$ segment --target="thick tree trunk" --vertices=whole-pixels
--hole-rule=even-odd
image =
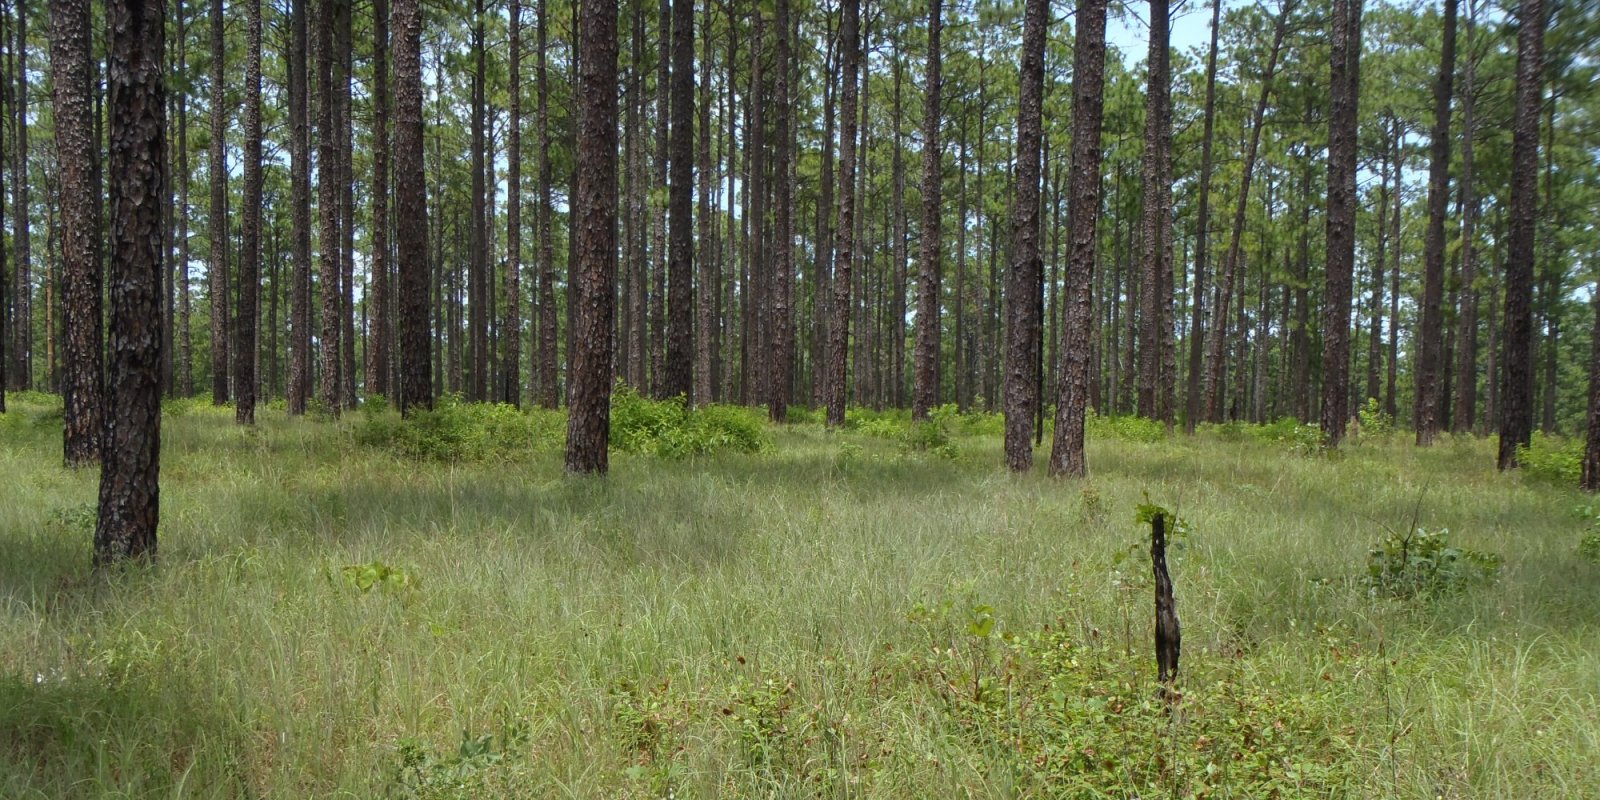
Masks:
[[[97,189],[92,182],[92,165],[97,156],[97,143],[92,141],[91,71],[91,0],[51,0],[50,60],[53,77],[53,109],[56,130],[63,278],[65,366],[62,385],[64,400],[64,461],[70,467],[89,465],[99,461],[102,430],[102,277],[94,246]]]
[[[1591,305],[1594,313],[1589,370],[1589,395],[1588,399],[1585,455],[1582,462],[1580,485],[1583,490],[1589,492],[1600,492],[1600,283],[1591,290]]]
[[[369,300],[369,333],[366,363],[367,393],[393,399],[392,326],[391,310],[393,305],[391,284],[389,178],[391,141],[389,132],[390,98],[389,71],[389,0],[373,0],[373,44],[371,98],[372,108],[372,162],[371,257],[370,264],[372,296]],[[512,86],[518,86],[517,73],[512,71]],[[518,7],[513,1],[513,23],[518,22],[515,11]],[[513,44],[514,65],[517,50]]]
[[[291,232],[293,259],[291,282],[291,305],[290,375],[288,391],[288,413],[301,416],[306,412],[313,384],[312,341],[313,313],[312,309],[311,178],[308,4],[313,0],[290,0],[291,45],[285,58],[289,73],[288,97],[289,101],[291,180]]]
[[[210,205],[208,209],[210,248],[209,274],[211,321],[212,402],[218,406],[229,401],[229,322],[227,258],[228,231],[226,213],[226,193],[227,173],[225,147],[227,118],[226,107],[224,25],[222,0],[211,0],[209,21],[212,64],[210,110]]]
[[[1090,388],[1090,329],[1093,315],[1091,290],[1096,253],[1096,230],[1100,206],[1101,154],[1100,139],[1103,120],[1106,0],[1081,0],[1077,7],[1077,27],[1073,71],[1073,105],[1071,167],[1069,181],[1069,253],[1064,330],[1061,350],[1063,359],[1049,474],[1079,477],[1088,474],[1084,448],[1084,428]]]
[[[1476,102],[1474,42],[1476,7],[1474,0],[1468,0],[1468,12],[1464,21],[1465,46],[1467,57],[1463,72],[1462,101],[1462,158],[1460,180],[1462,214],[1461,223],[1461,276],[1457,323],[1455,376],[1457,383],[1451,427],[1454,432],[1463,433],[1475,430],[1478,384],[1477,378],[1478,314],[1476,226],[1480,208],[1474,181],[1474,149]]]
[[[1501,374],[1498,466],[1502,470],[1519,466],[1517,447],[1531,442],[1532,418],[1532,324],[1531,301],[1536,239],[1537,176],[1544,30],[1547,21],[1544,0],[1524,0],[1517,10],[1518,52],[1512,137],[1511,180],[1506,249]]]
[[[107,419],[93,562],[101,568],[128,559],[154,559],[156,551],[159,510],[161,285],[163,228],[160,205],[147,199],[162,196],[167,150],[165,139],[165,89],[163,85],[165,17],[163,0],[109,0],[107,7],[110,138],[109,167],[111,208],[110,319]]]
[[[1422,314],[1417,370],[1416,441],[1419,446],[1429,446],[1443,425],[1443,382],[1440,376],[1444,366],[1442,353],[1445,238],[1445,218],[1447,213],[1450,151],[1450,132],[1452,89],[1455,69],[1455,48],[1457,0],[1444,0],[1443,35],[1439,69],[1433,89],[1434,118],[1431,136],[1428,202],[1428,225],[1425,239]]]
[[[316,90],[318,148],[317,175],[319,229],[318,241],[319,261],[318,290],[320,294],[320,356],[319,397],[326,413],[336,416],[340,413],[341,388],[340,312],[340,249],[339,178],[333,61],[334,54],[333,31],[337,5],[348,0],[318,0],[318,36],[315,59],[318,76]]]
[[[1326,303],[1323,316],[1323,388],[1322,429],[1328,446],[1336,447],[1344,437],[1349,415],[1349,369],[1351,291],[1355,240],[1357,128],[1357,103],[1359,91],[1361,0],[1334,0],[1331,28],[1329,139],[1329,174],[1327,226]]]
[[[941,292],[942,154],[940,140],[942,75],[941,66],[942,0],[930,0],[928,15],[928,52],[925,82],[925,107],[923,131],[922,218],[920,272],[916,322],[915,373],[912,416],[914,420],[926,420],[939,399],[940,323]]]
[[[672,65],[670,97],[671,124],[669,196],[668,315],[663,384],[663,395],[691,397],[693,386],[694,261],[692,224],[694,133],[694,73],[693,69],[694,17],[692,0],[672,0]]]
[[[777,139],[776,160],[774,165],[775,233],[770,327],[772,343],[770,361],[769,414],[773,422],[786,422],[792,382],[794,357],[792,305],[794,273],[793,264],[793,201],[791,163],[792,143],[790,90],[791,30],[789,0],[777,0],[777,36],[775,75],[775,97],[776,115],[774,135]]]
[[[1039,315],[1038,298],[1042,291],[1042,264],[1040,255],[1039,232],[1044,58],[1049,12],[1047,0],[1029,0],[1025,6],[1019,82],[1017,137],[1016,192],[1012,203],[1013,237],[1011,264],[1007,278],[1007,314],[1005,362],[1005,451],[1007,467],[1014,472],[1027,472],[1032,466],[1033,424],[1040,399],[1037,375],[1042,320]]]
[[[236,403],[236,423],[255,424],[257,333],[257,296],[260,279],[262,182],[261,45],[262,26],[260,0],[244,0],[247,32],[245,82],[242,249],[239,265],[237,303],[234,336],[234,395]]]
[[[1170,423],[1170,397],[1161,390],[1168,380],[1163,369],[1164,345],[1170,335],[1170,324],[1166,320],[1171,308],[1171,183],[1170,179],[1171,119],[1169,27],[1170,21],[1168,0],[1149,0],[1149,50],[1147,58],[1147,93],[1143,164],[1143,210],[1141,222],[1141,259],[1143,279],[1146,289],[1142,297],[1138,400],[1138,414],[1148,418],[1158,418]]]
[[[577,84],[578,112],[577,188],[573,210],[580,223],[576,239],[574,345],[565,465],[568,472],[603,474],[607,471],[616,254],[617,88],[617,5],[615,0],[586,0],[581,5],[578,48],[579,68]]]
[[[851,271],[855,242],[855,189],[859,55],[859,0],[842,0],[841,39],[842,57],[841,106],[843,110],[840,130],[838,192],[839,200],[833,306],[835,317],[829,331],[827,390],[827,424],[834,427],[843,426],[846,398],[846,381],[852,289]]]
[[[422,111],[421,44],[422,17],[419,0],[394,0],[393,14],[396,37],[392,44],[395,75],[395,132],[394,137],[396,220],[400,365],[399,406],[402,413],[433,407],[432,377],[430,370],[430,342],[429,265],[427,249],[428,224],[425,193]]]

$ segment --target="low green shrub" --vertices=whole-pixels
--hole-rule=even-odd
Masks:
[[[1581,439],[1549,435],[1535,431],[1529,445],[1517,447],[1517,456],[1524,475],[1528,477],[1572,486],[1576,486],[1581,479],[1582,466],[1585,444]]]
[[[654,400],[640,396],[634,389],[620,384],[612,397],[610,445],[620,451],[678,458],[700,455],[721,451],[756,453],[769,446],[770,440],[763,410],[729,405],[713,405],[690,410],[682,397]]]
[[[1087,438],[1099,438],[1142,443],[1155,443],[1164,440],[1167,435],[1165,425],[1161,422],[1133,415],[1101,415],[1091,412],[1086,415],[1085,430]]]
[[[392,451],[410,458],[455,462],[482,462],[519,460],[541,450],[559,448],[564,436],[564,413],[540,410],[524,413],[509,405],[466,403],[459,396],[448,395],[440,399],[433,410],[416,410],[408,420],[395,413],[381,410],[365,411],[353,432],[357,444]]]
[[[1451,544],[1448,529],[1429,531],[1418,527],[1403,535],[1390,533],[1369,551],[1367,573],[1363,581],[1374,594],[1400,598],[1431,597],[1457,593],[1470,586],[1492,583],[1498,576],[1502,560],[1499,556]]]

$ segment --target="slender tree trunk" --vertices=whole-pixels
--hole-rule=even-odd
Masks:
[[[187,112],[188,90],[180,88],[177,92],[177,178],[179,186],[177,280],[179,287],[179,321],[178,346],[180,350],[181,391],[184,397],[190,397],[194,394],[192,347],[192,297],[189,273],[189,183],[190,177],[187,132]],[[93,192],[90,227],[91,232],[99,230],[99,183],[96,175],[100,161],[98,145],[96,147],[90,183]],[[186,64],[187,25],[183,5],[176,7],[177,63]],[[99,271],[101,263],[97,244],[91,244],[91,257]],[[92,65],[90,78],[91,94],[95,79]]]
[[[236,402],[236,423],[251,425],[255,424],[257,333],[257,291],[260,280],[262,183],[261,54],[262,26],[260,0],[244,0],[247,29],[245,83],[242,249],[238,279],[238,306],[235,316],[234,347],[234,395]]]
[[[1005,352],[1005,446],[1007,467],[1014,472],[1026,472],[1032,467],[1032,442],[1036,408],[1039,403],[1037,375],[1041,328],[1037,298],[1042,292],[1042,264],[1040,256],[1039,233],[1044,58],[1049,12],[1047,0],[1029,0],[1025,6],[1019,84],[1016,191],[1013,202],[1013,250],[1007,284],[1007,344]]]
[[[536,42],[537,48],[537,129],[540,162],[538,211],[539,243],[538,261],[540,302],[539,373],[540,404],[546,408],[556,408],[559,402],[559,386],[557,360],[558,334],[555,294],[555,273],[552,236],[552,178],[553,166],[550,150],[547,61],[547,23],[546,0],[537,0]]]
[[[109,280],[110,320],[107,415],[94,552],[94,564],[102,568],[127,559],[155,558],[159,512],[161,286],[163,225],[160,204],[147,201],[163,195],[162,177],[167,159],[164,72],[165,3],[161,0],[109,0],[107,8],[110,138],[111,255]]]
[[[1387,264],[1387,247],[1389,243],[1388,218],[1391,172],[1394,179],[1395,191],[1399,190],[1399,169],[1391,170],[1392,162],[1389,157],[1390,150],[1386,142],[1379,158],[1379,181],[1377,203],[1376,249],[1371,268],[1372,278],[1372,289],[1369,307],[1369,328],[1365,399],[1381,399],[1380,370],[1383,351],[1382,325],[1385,282],[1385,268]],[[1394,321],[1391,317],[1391,327]]]
[[[1212,0],[1211,34],[1207,60],[1201,164],[1198,182],[1197,227],[1193,287],[1191,291],[1191,323],[1188,337],[1189,343],[1185,428],[1192,434],[1203,411],[1202,400],[1203,344],[1206,321],[1205,301],[1210,229],[1210,199],[1214,141],[1216,80],[1221,0]]]
[[[586,0],[581,5],[579,33],[578,112],[577,190],[573,210],[579,220],[575,270],[576,305],[569,419],[565,461],[568,472],[605,474],[607,467],[616,254],[617,89],[617,5],[614,0]]]
[[[1443,384],[1440,374],[1444,366],[1442,353],[1445,231],[1448,197],[1452,85],[1455,71],[1455,48],[1457,0],[1444,0],[1443,37],[1438,75],[1433,88],[1434,120],[1432,128],[1428,200],[1428,225],[1425,242],[1422,314],[1417,371],[1416,441],[1419,446],[1429,446],[1443,426]]]
[[[354,212],[353,123],[351,114],[353,63],[352,0],[341,0],[335,8],[335,128],[337,157],[339,228],[338,250],[340,272],[339,285],[340,408],[355,408],[358,372],[355,351],[356,334],[354,308]]]
[[[1460,434],[1475,430],[1478,383],[1477,379],[1478,311],[1476,226],[1479,211],[1479,203],[1474,182],[1474,150],[1476,101],[1474,41],[1476,9],[1475,0],[1468,0],[1468,12],[1464,22],[1467,57],[1463,72],[1462,101],[1463,127],[1460,183],[1462,214],[1460,234],[1461,242],[1461,279],[1459,301],[1455,374],[1458,386],[1452,418],[1452,430]]]
[[[92,165],[97,156],[97,143],[92,141],[91,71],[91,5],[89,0],[51,0],[50,60],[53,78],[53,102],[59,175],[59,201],[62,219],[63,304],[65,312],[64,435],[64,462],[70,467],[90,465],[99,461],[102,430],[102,274],[94,252],[96,188],[92,183]]]
[[[1081,477],[1088,473],[1084,449],[1084,424],[1089,398],[1093,272],[1096,255],[1096,230],[1100,206],[1101,149],[1105,48],[1106,0],[1081,0],[1077,7],[1077,33],[1074,50],[1072,144],[1069,184],[1069,230],[1070,242],[1060,384],[1049,474]]]
[[[403,415],[416,408],[429,409],[434,405],[430,368],[428,226],[426,203],[423,147],[421,57],[421,10],[419,0],[394,0],[393,13],[396,36],[392,44],[395,75],[395,131],[394,135],[396,222],[400,364],[399,407]]]
[[[318,148],[318,198],[319,232],[318,238],[319,264],[318,289],[320,293],[320,367],[319,396],[327,413],[337,416],[340,410],[340,290],[339,178],[335,104],[333,59],[334,53],[333,34],[336,5],[346,0],[319,0],[315,63],[318,75],[316,89]]]
[[[1355,245],[1357,100],[1359,95],[1361,0],[1334,0],[1331,28],[1329,139],[1329,177],[1327,230],[1326,301],[1323,318],[1323,388],[1322,429],[1329,447],[1337,447],[1344,437],[1349,415],[1349,371],[1351,287]]]
[[[940,323],[941,291],[942,153],[940,141],[942,75],[941,75],[942,0],[930,0],[928,15],[928,51],[925,84],[925,107],[923,133],[922,198],[923,207],[919,291],[916,322],[915,375],[912,416],[914,420],[926,420],[939,399]]]
[[[1580,485],[1583,490],[1589,492],[1600,492],[1600,284],[1591,289],[1591,304],[1595,320],[1592,327],[1591,350],[1589,368],[1589,392],[1587,413],[1586,446],[1581,468]]]
[[[1143,164],[1142,262],[1145,291],[1141,308],[1141,333],[1139,369],[1138,414],[1171,423],[1170,398],[1161,390],[1167,381],[1163,371],[1163,348],[1170,334],[1170,324],[1163,321],[1170,313],[1171,184],[1170,179],[1171,119],[1169,30],[1170,20],[1168,0],[1149,0],[1149,50],[1147,58],[1147,93]]]
[[[474,64],[471,80],[470,134],[471,138],[471,207],[469,223],[468,330],[468,346],[470,357],[467,397],[470,401],[481,402],[487,400],[488,344],[488,265],[486,233],[487,221],[485,146],[486,82],[485,27],[483,0],[475,0],[471,35]]]
[[[1274,23],[1274,34],[1253,115],[1241,173],[1240,187],[1234,211],[1232,231],[1222,267],[1223,273],[1217,295],[1215,323],[1208,332],[1207,361],[1205,367],[1205,419],[1210,422],[1221,422],[1221,399],[1225,362],[1224,343],[1230,302],[1234,293],[1251,186],[1266,110],[1269,102],[1294,0],[1284,0]],[[1359,0],[1338,0],[1342,2],[1359,2]]]
[[[211,347],[213,404],[220,405],[229,401],[229,313],[228,302],[226,193],[227,173],[225,148],[226,134],[225,60],[223,8],[222,0],[210,0],[210,39],[212,60],[210,113],[211,133],[209,166],[211,199],[209,210],[210,261],[208,265],[211,300]]]
[[[859,0],[842,0],[841,39],[842,56],[841,101],[843,112],[840,129],[838,190],[839,204],[833,307],[835,318],[829,330],[827,397],[827,424],[834,427],[843,426],[846,397],[846,377],[852,292],[851,271],[855,241],[855,188],[859,54]]]
[[[14,324],[16,331],[13,341],[15,366],[12,378],[14,388],[24,390],[33,388],[33,285],[31,267],[29,216],[30,202],[28,174],[31,166],[28,139],[28,111],[29,105],[27,67],[28,58],[27,37],[28,0],[17,0],[15,37],[12,55],[15,65],[13,178],[13,232],[11,244],[15,260]]]
[[[713,71],[712,5],[706,3],[702,26],[702,49],[700,83],[698,94],[699,135],[696,154],[698,169],[698,242],[695,320],[693,395],[691,399],[696,406],[703,406],[713,401],[714,393],[712,343],[715,339],[716,319],[715,261],[716,239],[713,229],[712,202],[712,187],[714,182],[711,154],[712,139],[717,138],[711,123],[711,86]]]
[[[907,217],[905,206],[905,174],[902,127],[904,68],[898,32],[893,37],[894,51],[892,117],[892,172],[893,190],[890,229],[893,239],[890,251],[892,259],[892,295],[885,311],[887,315],[889,352],[889,382],[888,401],[895,408],[904,408],[905,364],[905,330],[908,244]]]

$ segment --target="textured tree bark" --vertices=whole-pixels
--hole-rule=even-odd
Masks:
[[[565,462],[567,472],[598,475],[607,472],[616,258],[617,86],[617,5],[615,0],[586,0],[581,5],[578,50],[578,177],[573,209],[578,220],[575,271],[575,308],[569,420]]]
[[[102,430],[102,274],[94,249],[97,188],[92,183],[92,164],[97,152],[92,136],[91,73],[91,3],[87,0],[50,0],[50,53],[59,181],[64,320],[64,462],[70,467],[90,465],[99,461]]]
[[[106,7],[110,128],[109,169],[111,207],[110,320],[107,419],[94,546],[94,564],[102,568],[128,559],[153,559],[156,554],[159,507],[161,291],[163,228],[160,204],[147,200],[162,196],[166,161],[164,63],[165,10],[163,0],[110,0]]]
[[[1326,301],[1323,317],[1323,388],[1322,428],[1328,446],[1336,447],[1344,437],[1349,416],[1349,381],[1350,319],[1356,206],[1357,106],[1359,83],[1361,0],[1334,0],[1331,23],[1329,142],[1329,175],[1327,228]]]
[[[354,192],[353,123],[351,110],[353,65],[352,0],[342,0],[335,8],[335,127],[337,156],[339,229],[338,251],[339,259],[339,345],[340,349],[339,394],[341,408],[354,408],[356,404],[358,371],[355,353],[356,338],[354,292]]]
[[[792,305],[794,275],[793,260],[794,225],[791,162],[792,146],[790,87],[791,35],[789,0],[777,0],[777,33],[774,98],[776,113],[774,136],[777,140],[774,169],[775,233],[770,327],[772,340],[770,361],[769,416],[774,422],[786,422],[793,372],[794,355]]]
[[[941,65],[942,0],[930,0],[928,14],[928,51],[925,82],[925,106],[923,132],[922,215],[921,250],[914,359],[915,378],[912,415],[914,420],[926,420],[934,407],[938,405],[939,387],[941,282],[942,152],[940,141],[942,76]]]
[[[393,335],[390,242],[390,131],[389,25],[390,23],[389,0],[373,0],[373,42],[371,100],[372,106],[372,206],[370,224],[372,248],[370,264],[372,296],[369,301],[369,334],[366,364],[366,383],[368,393],[390,398],[394,397],[392,384],[393,368],[391,343]],[[513,70],[511,86],[519,86],[517,73]],[[515,10],[520,7],[513,1],[513,23],[519,22]],[[513,65],[517,56],[517,46],[512,44]],[[515,137],[516,121],[514,117],[512,133]]]
[[[1439,70],[1433,90],[1434,118],[1431,134],[1428,203],[1428,225],[1425,239],[1422,314],[1417,371],[1416,424],[1416,443],[1420,446],[1429,446],[1443,425],[1443,393],[1442,369],[1445,220],[1447,212],[1449,174],[1451,105],[1455,63],[1457,0],[1444,0],[1443,34]]]
[[[1167,520],[1165,514],[1158,513],[1151,519],[1152,537],[1151,551],[1155,588],[1155,641],[1158,666],[1158,681],[1164,685],[1164,691],[1169,701],[1173,699],[1171,693],[1178,676],[1181,641],[1181,630],[1177,614],[1173,587],[1166,560],[1166,536]]]
[[[209,276],[211,323],[212,400],[217,406],[229,401],[229,324],[227,251],[228,237],[226,206],[227,173],[225,147],[226,135],[225,53],[222,0],[211,0],[209,21],[212,64],[210,110],[210,205],[208,209],[210,248]]]
[[[693,389],[694,255],[693,248],[692,207],[694,187],[694,110],[693,106],[694,74],[693,67],[694,17],[692,0],[672,0],[672,62],[670,102],[671,125],[669,194],[668,317],[663,383],[663,395],[691,398]]]
[[[312,392],[312,366],[311,229],[311,153],[310,149],[309,62],[308,0],[290,0],[291,44],[285,59],[289,74],[288,97],[289,101],[291,180],[291,233],[293,260],[290,296],[290,376],[288,390],[288,412],[292,415],[304,415]]]
[[[1171,125],[1169,7],[1167,0],[1149,0],[1149,49],[1147,59],[1147,93],[1143,164],[1143,211],[1141,221],[1141,261],[1146,289],[1141,307],[1141,329],[1139,359],[1138,414],[1170,422],[1170,398],[1161,390],[1165,383],[1163,351],[1170,327],[1163,319],[1170,311],[1170,285],[1171,195],[1170,169]]]
[[[1037,377],[1041,324],[1037,299],[1042,291],[1042,264],[1040,254],[1039,233],[1044,57],[1049,11],[1047,0],[1029,0],[1025,6],[1019,84],[1016,190],[1012,206],[1013,240],[1010,268],[1007,275],[1007,315],[1005,361],[1005,454],[1007,467],[1014,472],[1027,472],[1032,466],[1033,425],[1039,398]]]
[[[830,14],[822,93],[823,134],[820,158],[816,235],[816,258],[813,302],[812,399],[815,405],[824,406],[827,401],[829,329],[833,318],[831,305],[835,239],[832,218],[836,210],[833,194],[834,156],[835,109],[837,70],[837,44]]]
[[[827,407],[827,425],[835,427],[843,426],[846,398],[847,366],[852,289],[851,272],[855,241],[855,191],[858,79],[860,57],[859,36],[859,0],[842,0],[841,39],[842,54],[841,101],[842,108],[838,181],[839,205],[833,302],[834,320],[829,329]]]
[[[339,344],[340,290],[339,178],[333,67],[334,56],[333,31],[337,5],[347,0],[319,0],[315,62],[318,75],[315,102],[317,107],[318,167],[317,185],[319,226],[318,243],[319,263],[318,290],[320,294],[320,369],[318,394],[326,413],[336,416],[340,413],[341,385],[340,377],[341,353]]]
[[[403,414],[433,407],[432,375],[430,369],[430,274],[427,249],[428,220],[426,207],[423,150],[421,59],[421,0],[394,0],[393,14],[396,37],[393,43],[395,82],[395,125],[394,138],[397,262],[399,285],[399,356],[400,366],[399,407]]]
[[[521,381],[520,369],[522,324],[521,317],[521,171],[521,118],[522,112],[521,51],[522,47],[521,24],[522,9],[520,0],[509,0],[509,120],[507,134],[507,192],[506,265],[504,279],[505,306],[501,332],[502,344],[501,370],[498,397],[500,402],[520,407]]]
[[[234,388],[236,423],[255,424],[257,332],[257,297],[260,280],[262,181],[261,56],[261,0],[244,0],[247,32],[246,42],[244,148],[241,252],[238,278],[237,309],[234,316]]]
[[[1453,432],[1464,433],[1475,429],[1478,385],[1477,374],[1478,312],[1476,225],[1480,210],[1474,180],[1474,144],[1476,116],[1475,78],[1476,60],[1473,56],[1476,10],[1476,2],[1468,0],[1468,10],[1464,23],[1466,59],[1462,79],[1462,159],[1460,181],[1462,214],[1460,231],[1461,243],[1461,267],[1455,372],[1458,386],[1451,419]]]
[[[1535,227],[1543,39],[1546,20],[1545,0],[1524,0],[1517,9],[1518,52],[1512,137],[1511,185],[1504,279],[1503,346],[1499,408],[1500,413],[1498,467],[1503,470],[1519,466],[1517,447],[1530,443],[1532,427],[1532,333],[1531,300],[1535,252]]]
[[[1090,330],[1092,313],[1092,282],[1096,251],[1096,228],[1099,216],[1105,46],[1106,0],[1081,0],[1077,8],[1077,32],[1074,52],[1072,145],[1069,184],[1069,234],[1070,240],[1060,382],[1049,471],[1051,475],[1080,477],[1088,474],[1084,448],[1084,426],[1090,388]]]
[[[1582,462],[1580,486],[1586,492],[1600,492],[1600,284],[1591,290],[1591,304],[1594,314],[1589,371],[1589,393],[1587,413],[1586,443],[1585,454]]]

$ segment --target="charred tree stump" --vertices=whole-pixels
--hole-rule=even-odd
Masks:
[[[1181,633],[1175,606],[1173,587],[1166,563],[1166,514],[1157,513],[1151,518],[1152,534],[1151,552],[1155,582],[1155,642],[1158,665],[1158,678],[1163,685],[1163,695],[1170,702],[1175,695],[1170,689],[1177,679],[1179,662]]]

